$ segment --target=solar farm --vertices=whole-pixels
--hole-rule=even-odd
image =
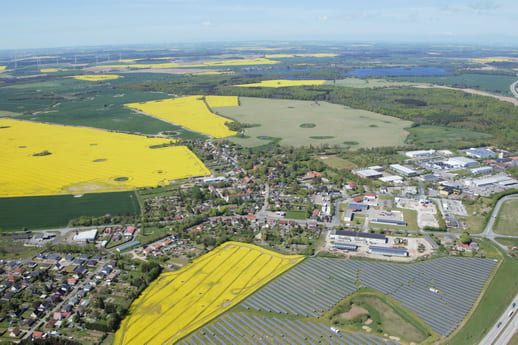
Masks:
[[[345,298],[364,288],[374,289],[400,302],[402,306],[412,310],[430,329],[445,337],[451,334],[463,320],[474,305],[496,265],[495,261],[488,259],[457,257],[447,257],[408,264],[372,261],[330,259],[332,258],[309,258],[294,267],[247,298],[237,307],[183,339],[179,344],[224,344],[233,343],[266,344],[399,344],[392,339],[364,332],[334,332],[322,316],[326,312]]]

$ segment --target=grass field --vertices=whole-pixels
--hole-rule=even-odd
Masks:
[[[115,192],[113,193],[102,193],[86,194],[81,197],[75,197],[71,195],[24,197],[6,198],[0,198],[0,228],[3,230],[19,230],[24,227],[31,229],[62,227],[66,226],[69,220],[83,216],[102,216],[106,214],[115,215],[140,214],[140,208],[134,192]]]
[[[428,338],[426,327],[407,313],[402,309],[389,302],[389,300],[386,296],[381,297],[376,294],[362,293],[352,296],[350,299],[353,304],[368,311],[366,315],[360,318],[368,318],[373,321],[369,326],[374,332],[387,333],[392,336],[396,336],[411,342],[418,343]],[[337,319],[340,320],[340,315]]]
[[[212,113],[209,107],[213,106],[224,107],[232,107],[238,105],[238,99],[234,96],[197,96],[191,96],[144,102],[126,104],[127,107],[138,110],[145,113],[160,119],[180,125],[194,131],[211,136],[215,138],[221,138],[230,136],[236,134],[236,132],[229,130],[225,123],[233,121]]]
[[[163,274],[149,286],[131,306],[129,315],[123,320],[114,340],[114,345],[171,344],[232,307],[263,285],[300,261],[303,256],[286,256],[252,245],[234,242],[228,242],[197,259],[192,263],[177,271]]]
[[[365,88],[395,87],[408,86],[423,84],[424,83],[417,83],[409,82],[397,81],[382,79],[372,79],[350,78],[343,79],[339,79],[335,81],[326,81],[325,85],[331,85],[344,87]]]
[[[473,140],[481,140],[488,139],[492,137],[490,134],[478,132],[466,129],[451,127],[447,127],[427,125],[421,125],[421,126],[405,129],[410,133],[405,142],[409,144],[413,144],[423,146],[433,145],[435,147],[445,147],[469,145],[473,144]]]
[[[424,76],[420,77],[402,77],[390,78],[391,80],[395,80],[409,82],[422,83],[437,84],[455,87],[466,88],[471,88],[489,92],[505,96],[512,96],[509,86],[518,79],[514,76],[502,75],[478,74],[462,74],[460,75],[438,76],[428,77]]]
[[[248,128],[245,133],[249,138],[232,137],[228,139],[247,148],[266,144],[260,137],[272,137],[281,138],[280,145],[304,146],[328,144],[345,146],[344,142],[359,142],[353,148],[402,145],[408,133],[403,129],[409,126],[410,122],[374,113],[325,102],[318,102],[240,97],[240,107],[214,108],[216,112],[243,123],[261,124],[260,126]],[[300,124],[311,123],[317,125],[312,128],[301,128]],[[319,136],[334,137],[327,139],[310,139]],[[378,127],[369,127],[376,124]]]
[[[110,132],[94,129],[53,125],[6,119],[0,121],[0,170],[4,173],[0,174],[0,196],[7,197],[37,195],[73,194],[129,190],[139,187],[167,184],[170,180],[210,174],[210,172],[198,158],[186,146],[170,146],[155,148],[151,147],[170,143],[170,140]]]
[[[266,80],[256,83],[244,84],[234,85],[241,87],[266,87],[277,88],[284,87],[299,86],[318,85],[322,85],[327,82],[324,80],[283,80],[279,79],[277,80]]]
[[[356,169],[357,165],[352,162],[348,160],[346,160],[336,156],[322,156],[318,158],[324,163],[330,167],[333,168],[341,170],[349,170]]]
[[[495,233],[503,235],[513,235],[518,236],[518,217],[517,213],[518,207],[518,199],[516,200],[509,200],[504,203],[501,208],[495,224],[494,231]]]
[[[518,291],[518,259],[510,257],[509,255],[503,253],[494,245],[487,240],[478,239],[478,242],[486,252],[488,257],[502,260],[501,264],[490,283],[479,304],[471,316],[467,320],[466,324],[457,332],[452,335],[446,342],[447,344],[464,345],[468,345],[479,344],[484,335],[494,324],[511,302]]]

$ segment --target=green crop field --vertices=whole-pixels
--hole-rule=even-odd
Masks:
[[[260,146],[266,143],[260,138],[271,137],[281,138],[280,144],[286,146],[290,145],[298,147],[303,146],[328,144],[332,145],[349,146],[355,148],[402,145],[408,133],[404,128],[408,127],[411,122],[371,112],[325,102],[318,102],[287,100],[280,100],[244,97],[240,97],[240,107],[215,108],[215,112],[243,123],[257,124],[261,126],[248,128],[245,133],[249,138],[233,137],[229,140],[246,147]],[[306,123],[311,123],[317,125],[312,128],[304,128],[299,126]],[[359,143],[351,146],[350,143]]]
[[[512,96],[509,86],[518,79],[517,77],[505,75],[477,74],[460,74],[462,75],[436,76],[429,77],[425,76],[407,77],[399,77],[391,78],[391,80],[395,80],[408,82],[437,84],[454,87],[465,88],[472,88],[504,96]]]
[[[350,170],[358,168],[358,166],[352,162],[348,160],[335,156],[321,156],[320,159],[323,163],[332,168],[343,170]]]
[[[20,119],[69,125],[93,127],[97,128],[146,134],[155,134],[165,131],[174,132],[173,136],[182,139],[205,139],[207,137],[180,127],[137,112],[124,106],[124,104],[129,103],[170,98],[171,96],[163,93],[135,91],[114,87],[123,81],[112,82],[94,82],[55,77],[51,80],[25,83],[15,83],[0,88],[0,111],[7,114],[11,112],[21,113]],[[144,81],[151,77],[144,75],[135,75],[131,74],[119,79],[127,82]],[[150,80],[155,80],[161,76],[155,76]]]
[[[504,203],[501,208],[495,225],[494,232],[498,234],[505,235],[513,235],[518,236],[518,216],[515,214],[518,209],[518,199],[516,200],[509,200]]]
[[[140,213],[140,208],[134,192],[116,192],[114,193],[102,193],[86,194],[81,197],[75,197],[71,195],[48,196],[0,198],[0,228],[3,230],[19,230],[24,227],[31,229],[59,227],[66,226],[69,220],[82,216],[101,216],[108,214],[113,216],[117,215],[136,214]]]
[[[423,125],[406,129],[410,132],[410,133],[405,142],[408,144],[414,144],[419,146],[450,147],[469,145],[473,143],[473,141],[493,138],[490,134],[478,132],[466,129],[452,127],[448,127],[428,125]]]

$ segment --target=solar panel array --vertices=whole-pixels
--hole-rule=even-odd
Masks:
[[[476,258],[446,257],[438,259],[408,264],[374,261],[342,260],[323,258],[311,258],[306,260],[264,287],[245,300],[241,305],[246,308],[283,314],[318,317],[341,300],[359,289],[357,282],[364,286],[370,287],[390,296],[401,302],[404,306],[414,311],[435,331],[447,337],[465,317],[477,299],[496,264],[493,260]]]
[[[311,258],[302,262],[245,300],[241,305],[248,309],[252,309],[287,314],[318,317],[337,303],[346,296],[354,292],[359,288],[355,284],[356,278],[356,268],[344,261],[322,258]]]
[[[247,315],[243,313],[229,313],[219,318],[214,322],[205,326],[178,343],[182,345],[217,345],[240,344],[255,344],[259,345],[268,344],[293,345],[306,344],[346,345],[399,345],[395,341],[383,339],[375,335],[368,335],[360,332],[354,333],[335,333],[328,327],[322,324],[308,321],[284,319],[252,315]]]

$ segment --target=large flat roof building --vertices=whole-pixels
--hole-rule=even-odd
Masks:
[[[392,164],[391,163],[390,168],[396,172],[405,176],[412,176],[417,175],[417,172],[414,170],[408,167],[398,164]]]
[[[353,170],[353,173],[364,178],[378,178],[382,176],[382,172],[373,169],[367,168],[360,168],[362,169],[357,169]]]
[[[411,158],[422,157],[429,157],[435,153],[436,151],[432,149],[428,150],[423,150],[411,151],[405,152],[405,154],[406,156]]]
[[[409,254],[407,250],[403,248],[382,247],[380,246],[369,246],[369,252],[373,254],[377,254],[395,256],[409,256]]]
[[[458,157],[454,157],[450,158],[444,162],[447,166],[449,166],[453,168],[461,168],[477,166],[479,163],[475,160],[466,157],[462,157],[460,156]]]
[[[85,231],[77,233],[73,238],[74,241],[83,242],[91,241],[95,240],[95,239],[97,235],[97,229],[93,229],[91,230]]]
[[[337,230],[333,233],[331,233],[330,238],[336,242],[342,243],[343,242],[354,242],[377,243],[382,244],[387,242],[387,237],[382,234],[371,233],[367,233],[352,231],[341,230]]]
[[[478,158],[479,159],[485,159],[497,156],[495,152],[489,149],[483,148],[470,148],[470,149],[466,151],[466,155],[470,157]]]

